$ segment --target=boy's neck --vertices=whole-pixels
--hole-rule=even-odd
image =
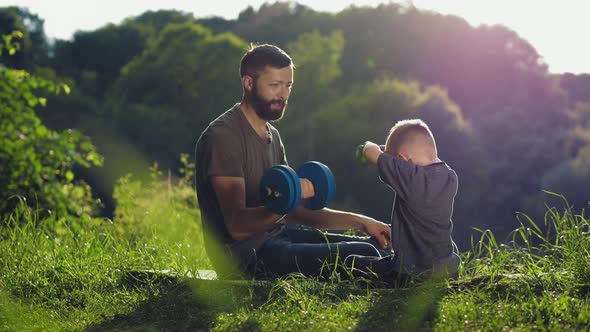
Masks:
[[[428,166],[437,163],[442,162],[438,157],[432,158],[413,158],[411,157],[405,160],[411,159],[414,164],[420,166]]]

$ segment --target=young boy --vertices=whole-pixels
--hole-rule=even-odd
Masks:
[[[461,261],[451,237],[453,203],[458,187],[457,174],[445,163],[438,158],[435,140],[428,126],[420,119],[398,121],[391,130],[383,148],[373,142],[366,142],[360,152],[367,162],[377,166],[381,180],[389,186],[396,193],[391,220],[391,237],[394,254],[383,258],[353,255],[348,257],[345,264],[355,270],[376,272],[381,278],[388,274],[397,276],[404,275],[428,277],[434,273],[438,276],[456,276]]]

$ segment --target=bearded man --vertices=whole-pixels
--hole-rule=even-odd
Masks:
[[[248,277],[274,277],[294,273],[316,276],[331,270],[324,268],[344,259],[347,255],[380,256],[380,250],[388,248],[391,242],[391,230],[389,225],[363,215],[326,208],[319,210],[308,210],[301,205],[287,215],[276,214],[262,205],[259,189],[260,181],[265,172],[275,165],[287,165],[286,153],[278,130],[268,122],[280,120],[285,112],[293,84],[294,65],[289,55],[276,46],[265,44],[251,47],[242,58],[239,70],[243,88],[242,100],[209,124],[197,141],[195,154],[196,160],[196,185],[207,253],[219,275],[233,277],[235,272]],[[370,238],[340,235],[319,231],[328,229],[335,230],[359,230],[369,234]],[[306,179],[300,179],[303,199],[314,196],[313,184]]]

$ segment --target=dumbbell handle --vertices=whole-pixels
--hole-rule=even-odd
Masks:
[[[270,186],[268,186],[264,188],[265,192],[265,197],[268,199],[276,199],[282,197],[283,195],[278,189],[278,188]],[[311,196],[307,198],[314,197],[312,196]],[[306,179],[304,178],[299,178],[302,179]],[[314,189],[314,193],[315,195],[315,191]],[[302,195],[303,197],[303,193],[302,191]]]
[[[275,188],[268,186],[269,187],[265,187],[265,195],[267,199],[274,199],[282,197],[284,195],[276,188]]]
[[[362,145],[358,145],[356,149],[356,158],[358,162],[363,163],[367,163],[367,160],[364,154],[364,150],[365,144],[360,144]]]
[[[365,155],[364,150],[366,143],[360,145],[358,145],[355,152],[356,157],[357,161],[364,164],[368,162]],[[379,148],[383,151],[385,150],[385,146],[383,145],[379,145]]]
[[[287,214],[298,206],[303,198],[305,200],[304,207],[313,210],[318,210],[327,206],[331,201],[334,196],[335,190],[335,181],[332,173],[327,166],[318,162],[312,161],[303,164],[297,172],[285,165],[277,165],[272,167],[261,177],[259,190],[261,201],[269,210],[279,214]]]

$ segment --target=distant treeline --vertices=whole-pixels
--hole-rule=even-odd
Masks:
[[[318,12],[301,5],[279,2],[243,10],[237,19],[201,18],[177,10],[149,11],[116,25],[110,24],[96,30],[76,32],[72,40],[48,40],[43,29],[43,19],[25,8],[0,7],[0,33],[5,35],[19,29],[24,35],[14,56],[4,52],[0,60],[5,67],[23,69],[47,80],[66,83],[72,90],[71,94],[47,95],[47,106],[34,108],[45,125],[56,130],[75,128],[88,135],[104,159],[104,166],[78,172],[106,204],[103,214],[112,214],[112,186],[119,177],[130,172],[141,176],[154,161],[164,168],[177,169],[180,153],[192,153],[197,136],[211,120],[240,100],[242,92],[237,68],[241,56],[250,43],[273,43],[289,51],[296,65],[293,90],[285,119],[275,125],[280,129],[290,163],[296,166],[307,160],[320,160],[330,166],[337,178],[336,207],[351,209],[388,222],[393,194],[377,179],[376,170],[355,163],[354,152],[356,145],[368,139],[383,142],[390,127],[399,119],[420,117],[429,124],[436,138],[440,157],[458,172],[460,183],[454,211],[455,237],[462,248],[468,245],[474,227],[505,235],[518,226],[517,211],[540,219],[550,198],[543,189],[563,194],[578,208],[586,207],[590,194],[590,75],[551,74],[533,46],[504,26],[470,26],[464,19],[393,3],[372,7],[351,7],[335,14]]]

